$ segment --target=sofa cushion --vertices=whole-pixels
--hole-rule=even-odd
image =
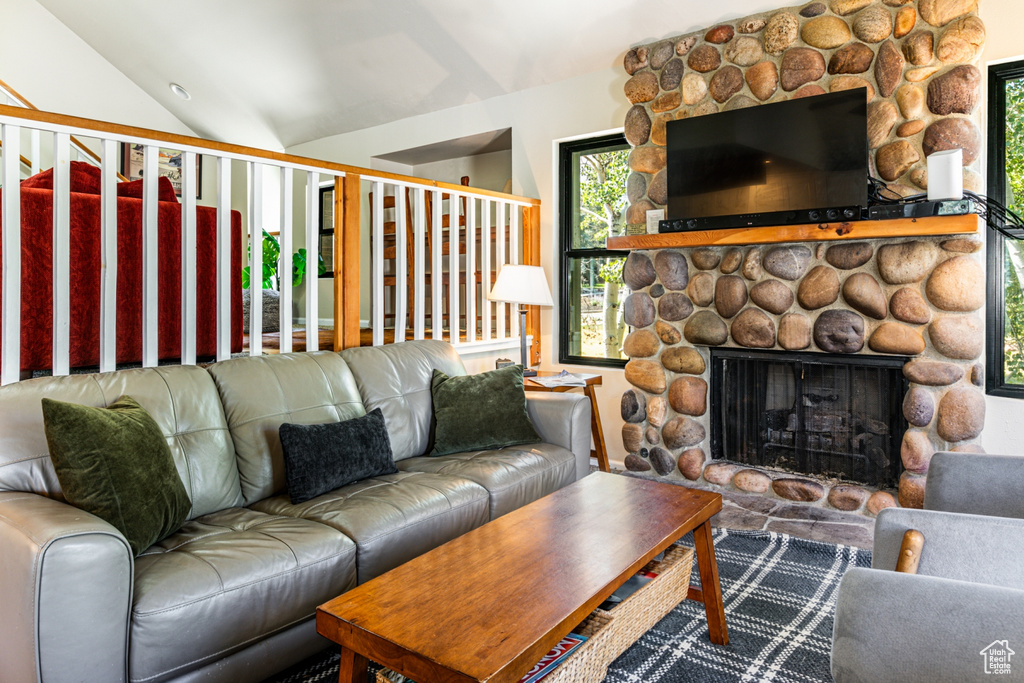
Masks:
[[[107,521],[124,535],[135,555],[177,530],[187,518],[191,504],[177,471],[167,443],[159,427],[147,411],[129,396],[124,396],[105,408],[86,406],[43,398],[44,427],[52,461],[68,502]]]
[[[433,370],[439,370],[450,376],[461,376],[467,373],[453,345],[441,340],[422,340],[372,347],[353,348],[342,351],[341,356],[348,362],[367,411],[380,407],[387,422],[395,461],[424,454],[429,450],[433,416],[431,386]]]
[[[210,376],[204,369],[193,366],[163,366],[155,368],[126,370],[111,373],[39,378],[5,386],[0,393],[0,490],[27,491],[60,498],[62,493],[50,459],[44,433],[41,400],[44,396],[88,406],[107,406],[121,396],[130,395],[151,414],[167,441],[179,476],[192,503],[190,518],[242,504],[242,499],[234,449],[217,390]]]
[[[295,505],[345,485],[376,476],[397,473],[392,456],[384,419],[379,408],[366,415],[336,423],[308,425],[283,424],[280,429],[290,501]]]
[[[364,415],[365,410],[349,368],[337,353],[327,351],[238,358],[214,364],[209,369],[219,391],[235,448],[242,492],[246,505],[285,491],[286,479],[279,430],[282,423],[315,424],[341,421]]]
[[[355,544],[336,529],[302,519],[270,515],[243,508],[232,508],[198,518],[137,557],[130,631],[129,677],[131,681],[158,681],[177,677],[312,617],[318,605],[355,586]]]
[[[434,371],[432,379],[432,396],[435,425],[431,455],[445,455],[475,450],[495,449],[541,441],[527,414],[521,366],[513,366],[469,376],[451,377],[438,370]]]
[[[357,579],[362,583],[475,528],[488,521],[489,496],[486,490],[476,483],[457,477],[425,473],[404,472],[357,482],[297,505],[292,505],[285,494],[256,503],[252,508],[270,514],[289,515],[319,522],[336,528],[357,542]]]
[[[477,483],[487,489],[489,496],[490,519],[494,519],[572,483],[576,478],[576,465],[574,453],[560,446],[542,443],[492,450],[473,451],[443,456],[424,456],[407,459],[399,463],[399,470],[413,472],[427,472],[461,477]]]

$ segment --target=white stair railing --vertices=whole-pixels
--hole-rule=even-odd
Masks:
[[[319,313],[317,265],[320,242],[320,182],[332,182],[338,194],[346,177],[373,195],[370,285],[372,343],[386,343],[385,308],[394,313],[393,340],[443,338],[466,349],[496,344],[519,345],[516,318],[508,321],[506,304],[491,305],[486,294],[502,265],[521,261],[520,227],[531,210],[530,225],[536,225],[537,200],[182,136],[0,105],[2,271],[0,275],[0,385],[22,379],[22,262],[22,140],[53,139],[54,168],[52,356],[50,366],[54,375],[69,374],[74,341],[71,337],[75,316],[70,269],[72,209],[69,169],[76,136],[100,149],[99,290],[99,371],[114,370],[119,357],[137,357],[145,368],[162,362],[160,313],[161,211],[158,193],[158,159],[161,148],[181,151],[181,342],[178,363],[197,363],[198,212],[215,210],[215,273],[203,273],[202,281],[212,280],[215,302],[215,359],[231,357],[232,304],[232,251],[246,248],[232,241],[232,164],[244,164],[249,199],[243,233],[248,235],[251,288],[248,352],[253,356],[263,352],[262,289],[263,229],[278,227],[282,252],[279,275],[281,280],[280,351],[293,349],[292,256],[298,230],[304,232],[308,266],[304,286],[307,350],[317,350]],[[127,144],[143,146],[141,295],[134,311],[118,310],[118,274],[126,265],[118,251],[118,237],[127,227],[118,225],[118,150]],[[335,307],[335,347],[358,345],[358,234],[354,240],[335,237],[335,257],[343,261],[336,269],[335,298],[345,304]],[[395,195],[394,285],[386,293],[384,247],[385,195]],[[124,349],[118,337],[118,316],[141,315],[141,349]],[[212,208],[200,208],[196,199],[199,154],[207,171],[217,174]],[[362,191],[335,205],[351,216],[336,215],[336,233],[357,226]],[[264,199],[272,190],[264,185],[266,178],[280,178],[280,216],[270,216]],[[293,206],[294,184],[305,182],[305,206]],[[342,280],[357,291],[343,296]],[[406,248],[407,229],[411,236],[412,254]],[[406,195],[411,196],[411,211],[406,212]]]

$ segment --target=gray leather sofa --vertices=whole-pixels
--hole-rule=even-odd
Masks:
[[[941,681],[1023,680],[1024,665],[1017,659],[1024,654],[1024,546],[1024,457],[944,452],[935,454],[930,463],[923,510],[889,508],[881,511],[876,520],[872,568],[852,568],[843,577],[838,590],[832,649],[832,673],[837,683],[871,682],[930,683]],[[921,531],[926,538],[917,575],[894,572],[904,533],[911,528]],[[1017,651],[1002,671],[989,649]]]
[[[578,479],[589,471],[590,407],[582,395],[529,392],[528,411],[544,443],[431,458],[426,456],[432,417],[430,379],[435,367],[450,375],[466,374],[457,352],[445,342],[425,341],[351,350],[235,359],[204,368],[179,366],[30,380],[0,390],[0,681],[258,681],[330,645],[314,631],[315,606],[424,552]],[[133,558],[125,539],[109,524],[64,502],[47,452],[40,405],[42,396],[91,405],[106,405],[125,393],[137,399],[161,425],[194,508],[182,529]],[[284,422],[315,423],[345,420],[380,407],[384,413],[399,473],[355,483],[294,506],[286,494],[278,427]]]

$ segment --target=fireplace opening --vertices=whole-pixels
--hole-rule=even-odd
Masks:
[[[711,349],[712,385],[711,399],[712,457],[751,465],[827,477],[882,488],[896,487],[902,467],[899,448],[907,425],[901,408],[907,385],[902,370],[907,358],[889,356],[847,356],[815,353],[759,352],[731,349]]]

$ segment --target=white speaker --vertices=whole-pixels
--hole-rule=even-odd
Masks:
[[[963,181],[962,148],[934,152],[927,157],[927,165],[928,183],[927,197],[929,201],[954,200],[960,200],[963,196]]]

